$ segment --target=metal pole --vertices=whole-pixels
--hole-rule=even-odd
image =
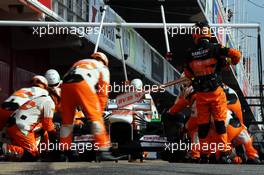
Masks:
[[[117,28],[117,29],[119,33],[119,34],[116,35],[117,39],[119,40],[120,46],[121,55],[123,68],[124,72],[125,80],[127,83],[128,79],[127,73],[125,60],[124,55],[123,48],[122,35],[121,37],[122,32],[122,28]]]
[[[260,99],[260,96],[246,96],[243,98],[248,99]]]
[[[102,28],[103,28],[103,23],[105,16],[107,5],[103,5],[105,6],[101,9],[102,11],[102,17],[99,28],[99,31],[96,43],[94,50],[94,52],[97,52],[100,40]]]
[[[262,65],[262,55],[261,46],[261,42],[260,27],[258,30],[258,49],[257,47],[258,53],[258,68],[259,78],[258,76],[259,80],[259,90],[260,102],[261,106],[260,108],[262,121],[264,125],[264,117],[263,104],[264,106],[263,99],[263,90],[262,81],[263,83],[262,79],[263,77],[262,70],[263,72]]]
[[[99,27],[101,23],[95,22],[97,23],[89,22],[57,22],[37,21],[12,21],[0,20],[0,26],[22,26],[43,27]],[[108,27],[122,27],[141,28],[146,28],[153,29],[164,28],[164,27],[163,23],[119,23],[114,22],[110,23],[104,23],[103,26]],[[252,29],[256,29],[260,27],[260,24],[255,23],[243,24],[239,24],[223,23],[221,24],[208,24],[212,27],[223,27]],[[167,23],[167,28],[178,27],[191,27],[195,24],[193,23]]]
[[[228,4],[229,6],[229,1],[227,0],[226,3],[225,7],[226,5],[226,22],[228,22],[228,11],[229,7]]]
[[[236,4],[236,0],[234,0],[234,23],[237,23],[237,13]],[[237,49],[238,47],[238,42],[237,38],[238,32],[236,29],[234,35],[235,45]]]
[[[168,37],[167,29],[166,20],[165,16],[164,9],[163,5],[159,6],[161,7],[161,12],[162,18],[164,29],[165,41],[166,45],[167,53],[170,53],[170,47]]]

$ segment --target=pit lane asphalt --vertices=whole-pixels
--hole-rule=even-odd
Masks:
[[[0,174],[7,175],[15,174],[28,175],[48,175],[52,174],[61,175],[68,174],[87,175],[107,175],[111,174],[116,175],[178,175],[231,175],[235,174],[244,175],[264,175],[264,165],[234,165],[212,164],[198,164],[176,163],[170,163],[163,161],[151,160],[147,160],[142,163],[137,162],[135,163],[130,163],[126,161],[119,161],[118,163],[112,162],[91,163],[89,162],[17,162],[0,162]]]

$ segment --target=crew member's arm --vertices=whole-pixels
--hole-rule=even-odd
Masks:
[[[241,56],[241,52],[240,51],[233,48],[222,47],[220,53],[223,56],[225,56],[231,59],[227,62],[229,62],[234,65],[238,64],[240,60]]]
[[[46,101],[44,104],[43,111],[43,118],[42,122],[43,130],[46,131],[51,132],[55,131],[53,120],[54,110],[55,112],[55,107],[54,103],[50,101]]]
[[[240,101],[239,100],[238,95],[236,93],[232,88],[228,88],[228,91],[224,93],[226,93],[227,103],[228,101],[227,108],[230,110],[237,116],[235,117],[238,117],[241,123],[244,124],[243,117],[243,115]]]
[[[174,114],[181,111],[184,108],[189,105],[189,104],[188,100],[185,99],[183,95],[180,95],[176,100],[174,104],[168,111],[168,113],[173,115]]]
[[[107,103],[109,90],[110,77],[109,73],[110,75],[108,68],[104,67],[100,73],[100,75],[98,85],[98,91],[97,93],[98,95],[101,108],[102,113],[103,112],[105,108]]]
[[[42,129],[45,131],[43,132],[47,132],[49,141],[50,142],[54,143],[57,142],[56,130],[53,122],[53,118],[55,109],[55,105],[54,103],[50,101],[46,101],[44,105],[43,112]]]

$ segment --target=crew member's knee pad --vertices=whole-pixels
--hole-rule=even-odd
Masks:
[[[73,125],[69,124],[71,125],[62,125],[60,129],[60,137],[63,138],[71,136],[71,135],[73,131]]]
[[[92,122],[92,133],[95,134],[101,134],[103,130],[102,124],[99,122],[96,121]]]
[[[205,139],[209,131],[210,127],[210,123],[206,123],[208,124],[202,124],[198,125],[198,137],[201,139]]]
[[[226,132],[225,122],[223,121],[214,121],[215,125],[216,133],[219,134],[225,134]]]

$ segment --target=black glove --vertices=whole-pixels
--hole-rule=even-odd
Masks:
[[[52,143],[58,143],[59,142],[59,138],[57,133],[56,130],[53,130],[48,132],[49,142]]]

